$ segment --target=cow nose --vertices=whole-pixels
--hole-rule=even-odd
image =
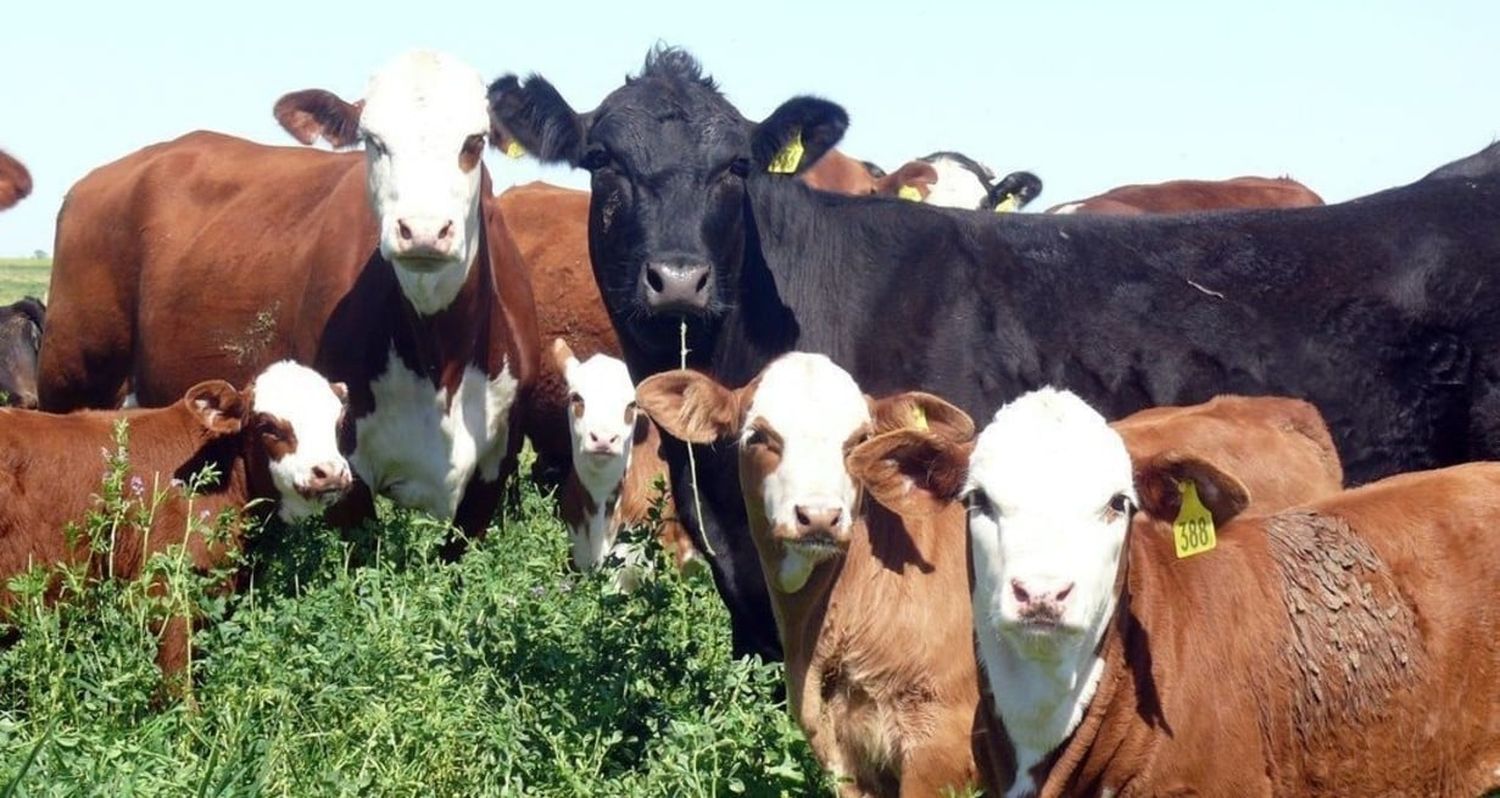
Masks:
[[[312,465],[307,483],[307,492],[314,494],[323,494],[340,493],[347,490],[351,486],[352,479],[346,464],[332,461]]]
[[[1050,606],[1059,609],[1074,588],[1075,582],[1069,582],[1060,587],[1054,588],[1033,583],[1027,584],[1018,579],[1012,579],[1010,583],[1014,597],[1018,605],[1023,611],[1030,607]]]
[[[667,262],[649,262],[643,273],[643,279],[647,304],[655,312],[683,311],[700,312],[708,308],[713,286],[712,268],[707,264],[687,264]]]
[[[599,446],[611,446],[617,443],[620,438],[619,434],[611,435],[607,437],[602,436],[595,432],[589,432],[589,440],[592,445]]]
[[[450,219],[443,219],[439,217],[403,217],[397,220],[398,243],[397,250],[399,254],[406,256],[417,256],[440,257],[449,255],[452,251],[455,241],[454,222]]]
[[[796,505],[795,510],[797,525],[797,531],[800,537],[819,534],[828,535],[833,535],[842,517],[842,507],[814,507],[803,505]]]

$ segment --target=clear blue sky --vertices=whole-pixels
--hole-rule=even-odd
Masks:
[[[1290,173],[1333,202],[1402,183],[1488,144],[1500,133],[1500,97],[1491,85],[1500,71],[1500,3],[1256,1],[1230,10],[1221,2],[864,2],[837,8],[832,3],[765,0],[730,5],[699,0],[660,3],[450,2],[332,4],[259,0],[231,5],[198,2],[88,3],[56,0],[13,4],[6,12],[6,56],[0,83],[0,146],[29,164],[37,185],[33,196],[0,217],[0,256],[51,250],[55,216],[65,190],[90,169],[151,143],[204,127],[271,143],[290,143],[269,115],[274,100],[288,90],[322,86],[354,100],[372,70],[402,50],[421,45],[453,52],[491,78],[508,71],[541,71],[582,111],[592,107],[630,71],[657,39],[685,46],[699,56],[746,115],[758,119],[794,93],[816,93],[845,104],[853,119],[844,150],[890,167],[937,149],[960,150],[1004,172],[1026,167],[1046,182],[1040,208],[1123,184],[1177,178]],[[536,178],[582,186],[582,175],[489,156],[498,187]]]

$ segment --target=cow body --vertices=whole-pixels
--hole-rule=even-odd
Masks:
[[[293,356],[350,387],[344,446],[363,486],[337,515],[350,521],[372,514],[371,491],[455,521],[470,536],[482,533],[500,499],[500,481],[513,470],[521,436],[510,434],[518,395],[530,387],[538,357],[533,300],[513,243],[500,222],[479,223],[490,190],[471,135],[449,158],[437,158],[473,191],[467,210],[460,197],[445,226],[412,209],[414,190],[390,200],[381,182],[408,176],[383,148],[362,154],[264,146],[218,134],[200,132],[150,147],[92,172],[71,190],[60,218],[48,334],[41,353],[40,401],[47,410],[118,406],[129,395],[142,406],[162,405],[205,376],[242,381],[270,360]]]
[[[0,404],[34,409],[37,405],[37,361],[45,320],[45,306],[35,298],[27,297],[8,306],[0,307]]]
[[[1177,180],[1154,184],[1141,184],[1122,186],[1083,200],[1059,205],[1049,209],[1048,213],[1131,215],[1253,208],[1296,208],[1324,205],[1322,198],[1300,183],[1288,177],[1269,178],[1245,176],[1222,180]]]
[[[1426,180],[1452,178],[1478,178],[1492,175],[1500,171],[1500,142],[1496,142],[1469,156],[1456,160],[1434,170],[1422,179]]]

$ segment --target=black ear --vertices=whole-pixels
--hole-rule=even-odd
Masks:
[[[1019,210],[1039,195],[1042,190],[1042,181],[1032,173],[1024,171],[1008,173],[989,190],[988,205],[992,210],[1008,199],[1013,199],[1014,206],[1006,210]]]
[[[549,82],[537,75],[529,76],[523,85],[514,74],[508,74],[491,83],[488,92],[489,108],[493,130],[506,134],[541,161],[552,163],[562,162],[577,167],[582,157],[586,117],[576,113]]]
[[[798,175],[809,168],[840,141],[848,126],[848,113],[838,104],[812,97],[802,96],[786,101],[754,129],[752,136],[752,153],[756,170]]]

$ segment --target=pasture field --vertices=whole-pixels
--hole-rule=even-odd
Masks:
[[[198,589],[196,601],[212,622],[197,632],[190,701],[164,696],[153,660],[155,639],[142,620],[149,602],[141,588],[63,578],[70,599],[50,607],[39,598],[44,580],[24,576],[12,582],[20,594],[0,647],[0,796],[83,795],[794,796],[831,794],[805,742],[779,698],[780,666],[729,658],[728,618],[707,575],[680,576],[668,566],[651,538],[637,539],[659,558],[657,570],[633,594],[620,594],[606,577],[568,573],[566,539],[552,500],[523,480],[519,504],[509,500],[505,518],[457,564],[443,564],[435,554],[446,529],[428,518],[384,507],[375,527],[342,534],[322,526],[269,527],[258,534],[247,558],[253,575],[248,590],[227,600]],[[101,459],[106,506],[89,528],[106,530],[130,495]]]
[[[0,258],[0,304],[9,304],[28,295],[43,299],[48,287],[52,262],[50,258]]]

